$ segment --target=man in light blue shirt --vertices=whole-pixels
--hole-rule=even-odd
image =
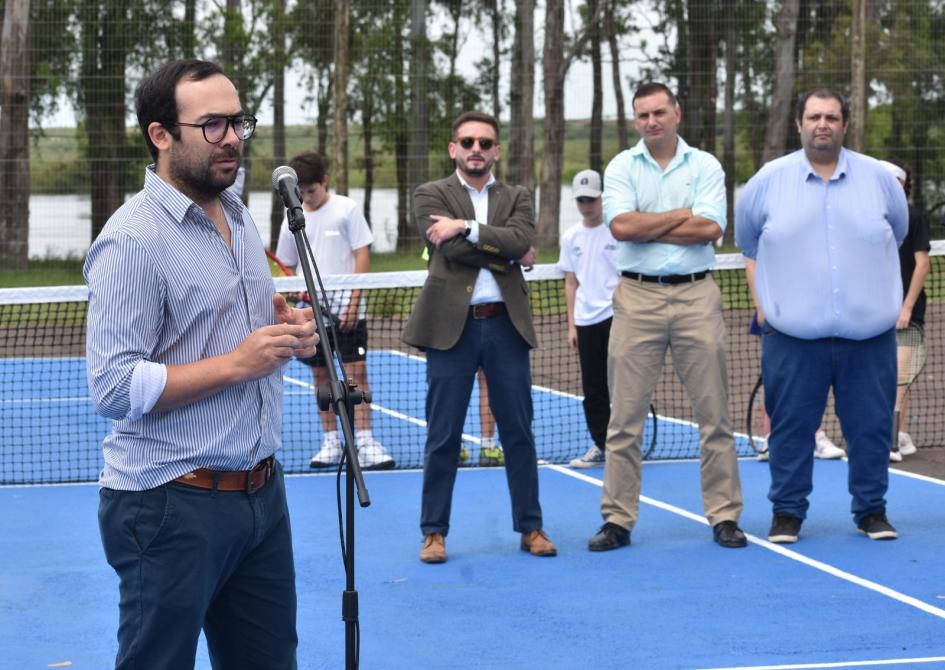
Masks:
[[[897,248],[907,233],[908,211],[903,188],[875,159],[842,148],[850,110],[841,94],[820,87],[800,97],[795,118],[803,149],[766,164],[747,184],[736,207],[736,240],[744,255],[756,261],[755,290],[765,317],[762,358],[766,408],[771,420],[769,455],[772,481],[769,493],[774,513],[768,540],[783,543],[795,542],[809,505],[808,496],[812,489],[813,442],[832,386],[848,453],[853,516],[859,530],[872,539],[895,539],[897,533],[886,517],[885,500],[896,381],[895,325],[903,301]]]
[[[651,395],[663,369],[667,348],[672,351],[674,368],[685,386],[700,430],[701,482],[704,510],[717,543],[725,547],[745,547],[748,541],[737,524],[743,505],[732,427],[728,411],[726,351],[721,293],[708,272],[715,261],[712,243],[722,235],[726,224],[726,201],[723,170],[715,157],[691,147],[676,133],[681,113],[674,94],[663,84],[652,83],[641,86],[633,97],[635,125],[642,138],[635,147],[616,156],[606,168],[603,195],[604,218],[618,242],[617,268],[622,275],[613,297],[614,311],[608,358],[612,413],[607,431],[605,471],[601,511],[605,523],[587,546],[592,551],[604,551],[627,545],[638,515],[642,471],[641,440]]]

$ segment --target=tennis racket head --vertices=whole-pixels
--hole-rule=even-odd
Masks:
[[[287,277],[294,276],[294,272],[288,267],[272,252],[267,248],[265,252],[268,264],[273,277]],[[308,291],[300,293],[293,293],[286,296],[289,299],[310,303]]]
[[[657,442],[658,426],[658,417],[654,405],[651,403],[649,407],[649,417],[651,422],[650,439],[648,443],[644,448],[642,456],[644,460],[648,459],[654,451]]]
[[[760,374],[749,397],[746,419],[747,432],[749,443],[760,460],[766,460],[768,449],[767,437],[770,430],[770,422],[764,407],[764,390],[763,379]]]
[[[927,361],[927,349],[922,328],[915,324],[910,324],[909,326],[896,332],[897,350],[897,385],[910,385],[916,380],[923,370]]]

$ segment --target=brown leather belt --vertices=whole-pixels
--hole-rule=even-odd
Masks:
[[[483,303],[470,306],[468,315],[475,319],[488,319],[506,313],[506,305],[502,302],[494,302],[492,303]]]
[[[262,488],[271,477],[274,471],[274,456],[270,456],[257,464],[252,470],[244,471],[217,471],[201,468],[181,476],[173,480],[179,483],[198,488],[207,489],[215,489],[221,491],[244,491],[251,494]]]
[[[682,275],[669,275],[657,276],[645,275],[633,272],[625,271],[621,271],[622,276],[630,279],[639,281],[669,285],[674,285],[693,282],[701,280],[707,277],[711,271],[706,271]]]

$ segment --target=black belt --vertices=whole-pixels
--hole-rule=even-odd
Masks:
[[[670,285],[689,283],[701,280],[709,276],[710,271],[706,271],[681,275],[671,275],[657,276],[645,275],[633,272],[623,271],[621,273],[623,277],[644,282],[656,283]]]
[[[468,315],[475,319],[488,319],[506,313],[506,305],[502,302],[496,302],[492,303],[484,303],[472,305],[469,308]]]

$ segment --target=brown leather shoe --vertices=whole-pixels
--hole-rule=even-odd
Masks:
[[[447,558],[445,547],[445,539],[443,535],[439,533],[432,533],[424,536],[423,545],[419,557],[422,562],[434,564],[435,563],[442,563],[446,562]]]
[[[534,556],[550,557],[558,555],[555,547],[543,530],[538,529],[522,534],[520,547],[522,551],[527,551]]]

